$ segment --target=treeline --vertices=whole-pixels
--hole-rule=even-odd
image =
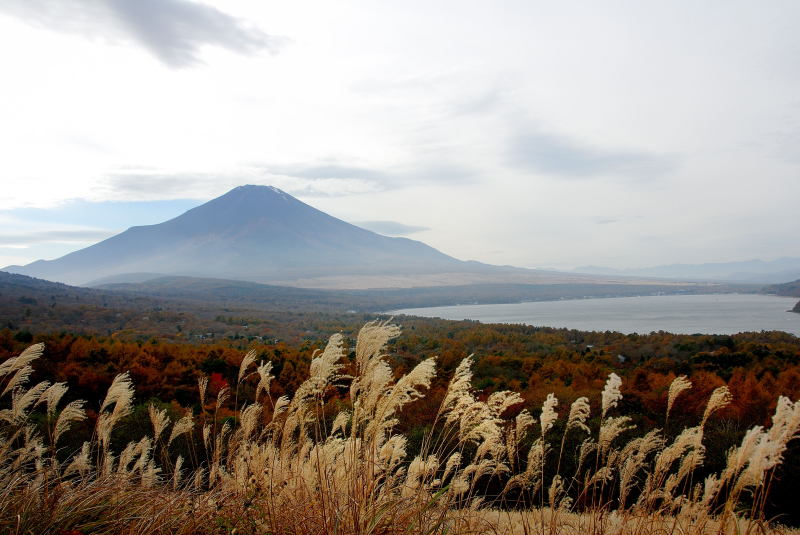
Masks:
[[[108,285],[102,289],[80,288],[0,271],[0,328],[34,333],[59,332],[113,336],[133,340],[149,336],[167,339],[193,341],[223,338],[251,339],[278,338],[297,343],[316,334],[316,325],[333,321],[348,325],[357,325],[383,311],[415,307],[455,304],[513,302],[571,298],[643,295],[658,293],[688,293],[744,291],[745,287],[669,286],[621,284],[552,284],[546,285],[496,284],[400,289],[326,291],[263,285],[249,282],[185,277],[166,277],[141,283]]]
[[[665,390],[676,375],[686,375],[696,384],[682,404],[686,410],[676,417],[689,420],[700,414],[709,392],[726,383],[734,395],[734,402],[723,415],[741,427],[766,424],[778,394],[800,399],[800,338],[781,332],[746,333],[729,336],[703,335],[679,335],[663,332],[644,335],[581,331],[513,325],[498,325],[402,317],[403,334],[389,346],[397,373],[405,373],[424,358],[437,356],[440,381],[449,376],[464,356],[475,354],[475,385],[486,395],[499,390],[520,391],[531,409],[540,405],[550,391],[567,402],[599,390],[611,371],[623,376],[625,397],[629,412],[636,413],[649,425],[658,425],[665,408]],[[218,386],[234,382],[244,351],[255,350],[257,361],[272,361],[275,378],[272,395],[291,394],[306,374],[314,350],[322,348],[330,335],[340,331],[352,342],[364,318],[348,318],[303,318],[271,326],[274,336],[261,338],[240,336],[195,340],[151,337],[132,341],[124,336],[80,335],[66,332],[41,334],[5,329],[0,332],[0,359],[16,354],[32,343],[44,341],[47,350],[36,371],[51,380],[70,382],[77,397],[97,400],[118,373],[129,370],[142,400],[153,398],[188,406],[197,402],[197,379],[209,375]],[[443,382],[434,382],[429,400],[438,404],[437,391],[443,389]],[[425,421],[425,414],[416,414],[412,421]],[[422,403],[416,407],[423,413],[427,410]]]

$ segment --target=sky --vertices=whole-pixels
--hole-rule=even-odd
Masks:
[[[622,268],[800,256],[800,34],[800,1],[703,1],[367,1],[307,2],[151,0],[0,0],[0,266],[56,258],[136,225],[159,223],[243,184],[273,185],[332,215],[380,232],[421,240],[457,258],[528,267],[568,269],[589,264]]]

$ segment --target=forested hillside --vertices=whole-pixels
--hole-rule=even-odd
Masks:
[[[800,297],[800,279],[794,281],[781,284],[771,285],[764,288],[765,292],[769,293],[773,293],[780,296]]]

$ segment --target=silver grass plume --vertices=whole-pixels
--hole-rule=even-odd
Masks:
[[[779,442],[785,445],[797,435],[800,430],[800,401],[793,402],[788,398],[781,395],[778,399],[775,411],[772,420],[772,425],[768,432],[770,439],[775,442]]]
[[[192,412],[186,412],[188,413],[178,420],[173,427],[168,441],[167,446],[171,445],[171,443],[181,435],[191,432],[194,427],[194,422]]]
[[[524,403],[524,400],[519,393],[511,391],[499,391],[491,394],[486,402],[487,405],[494,415],[495,417],[499,417],[509,408]]]
[[[617,407],[618,401],[622,399],[620,389],[622,382],[620,377],[616,374],[612,372],[610,373],[602,393],[602,418],[605,418],[607,412],[612,408]]]
[[[702,439],[702,428],[698,426],[684,429],[675,439],[672,444],[663,449],[656,459],[655,466],[652,473],[657,476],[662,476],[667,473],[674,462],[681,457],[688,449],[693,448],[700,444]]]
[[[613,473],[611,469],[607,466],[603,466],[596,471],[589,479],[586,486],[590,486],[596,483],[612,481],[613,477]]]
[[[217,396],[216,405],[216,409],[219,410],[223,405],[230,397],[230,389],[227,387],[222,387],[219,391]]]
[[[206,396],[209,380],[207,376],[203,376],[198,379],[198,387],[201,407],[205,405],[206,400]]]
[[[273,366],[271,360],[266,362],[261,362],[257,368],[257,372],[259,376],[259,382],[256,388],[255,397],[255,401],[258,402],[261,392],[263,392],[269,396],[271,380],[275,378],[271,373]]]
[[[610,446],[612,441],[624,432],[635,428],[635,425],[628,425],[632,419],[627,416],[619,416],[606,419],[600,429],[598,439],[598,446],[601,453],[607,452]]]
[[[671,492],[665,492],[664,485],[667,475],[674,462],[682,457],[691,450],[702,446],[702,427],[698,426],[684,429],[675,439],[672,443],[662,450],[656,457],[653,469],[647,477],[644,490],[639,498],[639,503],[645,505],[659,498],[671,498]],[[694,461],[690,461],[688,468]]]
[[[0,397],[4,396],[27,382],[33,372],[33,369],[29,364],[17,369],[0,396]]]
[[[113,404],[125,406],[129,405],[133,398],[133,386],[128,371],[116,376],[113,381],[100,408],[101,412],[106,410],[109,406]]]
[[[89,442],[84,442],[80,451],[72,460],[68,466],[67,466],[62,474],[65,477],[73,473],[77,473],[84,477],[92,468],[90,457],[91,446]]]
[[[84,408],[84,400],[77,400],[68,403],[60,413],[56,421],[53,437],[53,443],[56,444],[61,436],[68,430],[72,423],[79,422],[86,419],[86,414]]]
[[[588,398],[584,397],[578,397],[571,405],[566,427],[566,431],[575,428],[582,429],[589,434],[590,430],[586,423],[590,415],[590,407]]]
[[[169,425],[170,419],[167,415],[166,409],[157,409],[152,403],[148,405],[148,413],[153,429],[153,440],[157,442],[165,428]]]
[[[240,365],[238,374],[237,383],[241,383],[245,377],[246,371],[249,366],[254,363],[256,358],[257,352],[253,349],[248,352],[244,357]]]
[[[441,411],[444,413],[451,411],[458,405],[460,400],[466,397],[471,397],[471,383],[473,374],[471,369],[473,362],[472,356],[468,356],[461,361],[457,367],[449,383],[447,391],[441,405]],[[452,419],[458,419],[461,415],[457,415]]]
[[[150,462],[150,454],[152,450],[152,440],[147,435],[141,439],[137,445],[136,452],[138,458],[135,463],[132,470],[139,473],[141,477],[145,477],[145,472]]]
[[[407,440],[405,436],[401,435],[393,435],[381,446],[378,457],[385,470],[389,471],[393,470],[402,462],[406,455]]]
[[[527,409],[523,409],[515,418],[514,425],[508,428],[507,449],[507,457],[514,465],[517,461],[517,453],[522,442],[528,430],[535,422],[534,418],[530,414]]]
[[[489,457],[493,459],[501,459],[506,451],[505,445],[502,439],[502,430],[496,423],[489,421],[484,425],[479,426],[476,430],[480,430],[481,438],[474,456],[474,461]]]
[[[696,434],[693,435],[694,441],[691,445],[691,449],[686,454],[682,460],[677,473],[671,474],[667,479],[664,485],[664,489],[671,495],[673,495],[680,482],[684,480],[698,467],[702,465],[705,457],[705,448],[702,443],[703,428],[701,426]]]
[[[381,400],[376,408],[375,418],[368,425],[367,436],[371,436],[372,431],[386,430],[392,427],[397,423],[397,419],[392,417],[407,404],[422,397],[421,388],[429,388],[431,381],[436,374],[435,363],[435,358],[430,358],[421,362],[408,373],[402,377],[392,386],[390,390]]]
[[[114,426],[123,418],[129,415],[132,411],[132,404],[134,393],[133,386],[128,373],[126,372],[116,376],[110,386],[105,399],[101,407],[97,423],[98,436],[103,449],[107,450],[109,444],[111,432]],[[105,411],[112,403],[114,407],[110,413]]]
[[[711,474],[704,479],[703,492],[701,502],[701,509],[708,510],[713,500],[718,493],[721,487],[721,481],[716,474]]]
[[[423,459],[419,456],[415,457],[409,465],[405,483],[412,490],[418,487],[422,484],[431,479],[435,474],[440,465],[439,460],[436,455],[430,455]]]
[[[738,489],[747,486],[756,486],[761,484],[766,473],[781,463],[789,441],[795,438],[800,430],[800,401],[793,403],[782,395],[778,400],[775,413],[772,419],[772,425],[769,430],[758,433],[757,440],[753,440],[754,444],[749,447],[751,450],[746,467],[737,483]]]
[[[203,486],[203,484],[206,479],[207,473],[205,468],[200,468],[194,472],[193,482],[192,483],[194,490],[199,491]]]
[[[582,442],[579,452],[579,459],[578,466],[576,470],[576,473],[580,472],[580,470],[584,465],[590,454],[598,449],[598,444],[591,439],[587,439]]]
[[[310,365],[309,376],[297,389],[291,405],[295,410],[311,400],[323,394],[328,386],[334,384],[340,377],[339,372],[343,366],[340,362],[344,355],[343,336],[339,333],[332,335],[323,351],[315,351]]]
[[[347,410],[343,410],[338,413],[333,422],[331,428],[331,435],[335,434],[337,431],[341,431],[343,436],[347,436],[347,430],[346,432],[347,425],[350,420],[352,416],[351,411]]]
[[[665,443],[665,439],[661,436],[660,431],[657,429],[648,433],[643,437],[632,441],[622,450],[622,467],[620,470],[620,507],[624,508],[628,494],[633,487],[637,473],[644,467],[648,456],[652,453],[664,447]]]
[[[115,458],[114,454],[110,449],[106,449],[106,450],[103,456],[101,469],[101,473],[105,475],[111,474],[114,472]]]
[[[447,461],[445,465],[445,469],[441,477],[443,482],[450,474],[455,472],[459,468],[461,461],[462,457],[460,452],[456,452],[451,454]]]
[[[180,485],[180,481],[182,476],[182,467],[184,460],[182,455],[178,455],[173,471],[173,479],[172,483],[173,485],[173,489],[178,489]]]
[[[685,375],[682,375],[677,377],[671,382],[668,393],[668,401],[666,415],[668,417],[677,398],[681,393],[691,388],[692,384]]]
[[[530,414],[527,409],[523,409],[515,418],[515,437],[518,443],[523,439],[527,431],[535,422],[534,418]]]
[[[532,445],[529,451],[525,473],[530,477],[540,477],[545,460],[550,447],[548,443],[539,438]]]
[[[122,474],[127,474],[129,471],[129,466],[135,459],[139,451],[141,443],[130,441],[120,454],[117,465],[117,473]]]
[[[536,439],[528,451],[527,465],[525,471],[510,478],[500,494],[505,494],[516,488],[531,488],[534,494],[542,483],[542,468],[550,446],[540,438]]]
[[[569,505],[562,502],[568,501],[563,499],[565,492],[563,481],[560,475],[555,475],[548,490],[548,496],[551,509],[554,511],[558,509],[563,505]]]
[[[355,417],[353,422],[354,430],[375,415],[379,404],[390,389],[390,384],[393,378],[392,370],[386,362],[383,352],[389,339],[396,337],[400,333],[397,326],[379,322],[371,322],[360,330],[356,344],[356,354],[357,374],[350,386],[350,397],[353,403]]]
[[[144,469],[140,471],[141,475],[141,483],[142,487],[149,488],[153,487],[159,480],[158,475],[162,470],[158,467],[153,459],[150,459]]]
[[[359,375],[363,375],[370,360],[381,353],[390,340],[399,336],[401,332],[399,327],[386,321],[378,321],[376,320],[368,323],[361,328],[357,337],[355,354],[355,360],[358,367],[358,371]]]
[[[721,475],[720,480],[723,483],[735,477],[746,465],[752,457],[756,447],[764,433],[762,426],[755,426],[746,432],[741,442],[740,446],[731,450],[727,455],[726,466]]]
[[[549,429],[551,429],[558,416],[554,408],[558,405],[558,401],[552,392],[547,397],[543,404],[542,411],[540,418],[540,423],[542,435],[545,435]]]
[[[252,404],[242,410],[240,416],[240,425],[244,441],[245,440],[249,440],[253,433],[259,421],[261,415],[262,405]]]
[[[732,402],[733,398],[727,386],[720,386],[713,391],[708,402],[701,422],[700,427],[704,427],[709,417],[715,412],[727,406]]]
[[[272,421],[275,421],[276,417],[285,412],[288,408],[290,401],[287,395],[281,395],[276,401],[273,410]]]
[[[19,356],[9,358],[0,365],[0,377],[14,373],[28,365],[42,355],[44,350],[44,343],[37,343],[26,348]]]
[[[45,403],[48,417],[52,417],[55,413],[58,405],[63,396],[68,390],[68,386],[63,382],[59,382],[51,385],[42,395],[35,405],[37,406],[41,403]]]
[[[43,381],[27,390],[23,389],[15,389],[12,393],[12,407],[11,412],[12,420],[21,421],[26,418],[28,409],[40,398],[50,385],[49,381]]]
[[[211,432],[212,428],[211,424],[206,423],[203,426],[202,430],[203,442],[206,448],[209,448],[211,444],[210,440],[211,438]]]

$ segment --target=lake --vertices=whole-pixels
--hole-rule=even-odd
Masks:
[[[793,298],[746,294],[712,294],[708,295],[680,295],[603,298],[499,304],[465,305],[403,309],[390,312],[396,315],[403,314],[457,320],[469,319],[487,323],[518,323],[531,325],[574,329],[586,331],[614,331],[645,334],[661,330],[674,333],[733,334],[746,331],[781,330],[800,336],[800,314],[788,312],[799,299]]]

